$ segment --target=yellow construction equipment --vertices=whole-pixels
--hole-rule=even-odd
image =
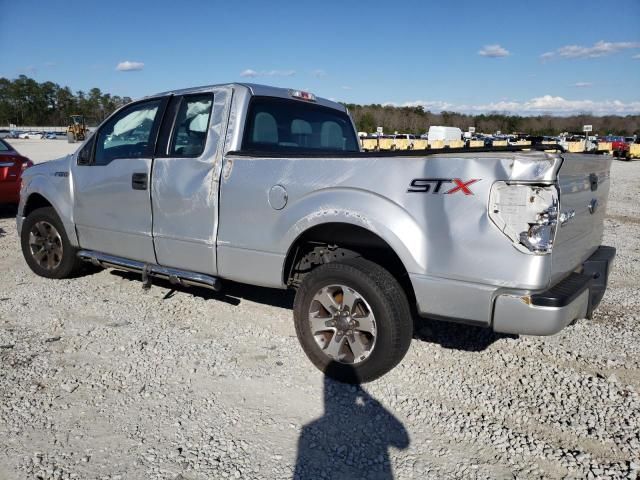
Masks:
[[[88,129],[85,124],[84,115],[71,115],[69,125],[67,129],[67,139],[69,143],[73,143],[77,141],[84,141],[88,133]]]

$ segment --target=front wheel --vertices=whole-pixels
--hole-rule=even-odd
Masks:
[[[294,305],[294,317],[297,336],[306,354],[313,364],[327,375],[337,380],[348,383],[361,383],[375,380],[391,370],[401,361],[409,348],[413,332],[412,316],[405,293],[395,278],[387,270],[372,262],[359,257],[342,262],[333,262],[320,266],[306,276],[296,294]]]
[[[33,272],[42,277],[59,279],[73,276],[81,270],[82,262],[76,255],[77,249],[70,244],[62,223],[54,209],[50,207],[36,209],[30,213],[24,221],[21,232],[21,245],[24,258]]]

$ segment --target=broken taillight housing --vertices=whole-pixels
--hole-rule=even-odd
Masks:
[[[551,253],[558,222],[558,191],[555,185],[543,185],[501,182],[495,182],[491,189],[489,209],[489,216],[493,222],[513,243],[516,248],[524,253],[546,254]]]

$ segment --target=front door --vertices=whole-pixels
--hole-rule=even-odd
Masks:
[[[166,98],[156,98],[135,103],[119,111],[100,127],[98,131],[79,153],[72,169],[74,192],[74,219],[81,248],[87,249],[145,262],[156,263],[152,234],[152,215],[150,181],[156,137],[166,102]]]

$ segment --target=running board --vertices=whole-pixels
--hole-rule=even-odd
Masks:
[[[218,292],[221,288],[221,282],[219,278],[203,274],[156,265],[87,250],[80,250],[77,254],[79,258],[92,264],[104,268],[112,268],[141,274],[144,278],[146,275],[167,280],[173,284],[185,286],[196,286],[208,288]]]

